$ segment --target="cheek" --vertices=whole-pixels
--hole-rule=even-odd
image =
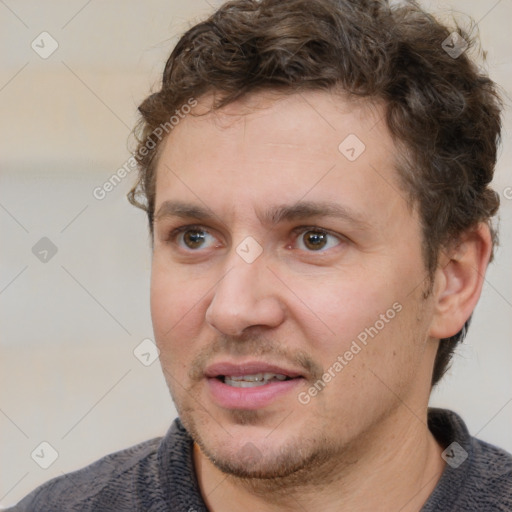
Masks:
[[[385,330],[396,315],[396,311],[392,305],[397,302],[397,295],[393,291],[393,285],[379,286],[369,283],[378,281],[373,280],[367,273],[364,278],[359,278],[352,273],[350,277],[341,273],[334,279],[334,274],[300,282],[296,280],[296,289],[298,297],[304,297],[302,308],[302,325],[311,335],[311,339],[320,341],[323,348],[330,347],[335,350],[345,350],[350,343],[358,338],[364,342],[367,330],[377,325],[377,331]],[[307,321],[307,317],[314,317],[312,322]],[[384,320],[380,319],[384,314]]]
[[[307,306],[315,315],[303,308],[301,326],[308,345],[307,350],[314,359],[323,366],[324,371],[331,374],[327,378],[333,380],[329,392],[325,394],[324,399],[332,393],[343,404],[354,401],[366,402],[361,398],[365,393],[370,395],[383,393],[386,397],[389,392],[379,379],[387,383],[391,389],[399,389],[409,373],[414,372],[421,358],[421,342],[415,342],[418,333],[416,297],[403,297],[403,278],[390,275],[384,280],[373,279],[369,272],[359,276],[354,275],[337,280],[329,279],[317,280],[315,284],[302,282],[296,294],[307,298]],[[306,316],[313,319],[307,322]]]
[[[157,262],[153,267],[151,279],[151,314],[156,341],[161,351],[173,344],[178,351],[180,346],[189,342],[196,334],[201,324],[200,319],[205,314],[202,310],[205,301],[201,300],[205,293],[204,287],[200,282],[186,279],[177,272],[162,268]]]

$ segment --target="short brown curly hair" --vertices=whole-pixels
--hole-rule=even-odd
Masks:
[[[400,151],[397,168],[403,187],[411,204],[417,205],[422,225],[424,260],[430,279],[436,267],[440,250],[480,222],[487,222],[496,245],[496,231],[490,222],[499,207],[499,195],[489,187],[493,176],[501,130],[501,101],[496,86],[468,57],[466,51],[457,56],[445,50],[458,42],[473,46],[475,41],[468,32],[457,26],[451,31],[412,1],[393,6],[384,0],[234,0],[225,3],[205,21],[190,28],[181,38],[166,63],[160,90],[146,98],[139,107],[141,120],[136,131],[138,143],[135,155],[139,168],[138,180],[128,195],[131,203],[146,210],[152,235],[155,200],[155,170],[160,147],[171,127],[170,118],[192,99],[211,92],[219,93],[214,108],[220,108],[248,94],[263,90],[280,90],[287,93],[338,88],[351,95],[383,101],[386,107],[386,124]],[[432,386],[438,382],[447,369],[455,346],[465,335],[471,316],[460,333],[450,338],[441,340],[434,365]]]

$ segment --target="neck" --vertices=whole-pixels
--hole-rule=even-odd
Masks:
[[[201,492],[208,509],[213,512],[230,512],[244,508],[268,512],[303,509],[341,512],[357,510],[362,512],[380,510],[399,510],[403,512],[418,512],[434,489],[444,469],[444,463],[441,457],[442,448],[428,430],[426,413],[415,418],[402,406],[397,411],[376,427],[361,435],[340,453],[333,453],[332,457],[305,468],[289,477],[281,479],[243,479],[224,474],[204,455],[197,445],[194,446],[194,462]]]

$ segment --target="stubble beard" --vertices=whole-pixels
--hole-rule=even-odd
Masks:
[[[309,487],[318,489],[319,486],[330,485],[337,477],[341,460],[343,466],[352,464],[344,457],[343,448],[332,440],[325,437],[296,436],[270,452],[262,453],[248,438],[246,443],[236,452],[229,451],[230,434],[224,431],[226,443],[210,439],[205,434],[215,428],[223,430],[219,425],[212,426],[213,419],[206,413],[204,423],[197,418],[204,412],[184,402],[179,409],[181,422],[201,451],[217,468],[231,479],[257,495],[264,496],[271,492],[276,498],[281,492],[284,496],[295,489],[302,492]],[[263,424],[265,415],[258,411],[239,411],[231,411],[232,424],[248,426]],[[228,446],[227,450],[222,448]]]

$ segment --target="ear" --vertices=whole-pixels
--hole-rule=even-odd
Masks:
[[[441,339],[450,337],[458,333],[475,308],[480,297],[485,275],[492,249],[492,240],[489,228],[486,223],[481,223],[461,236],[457,244],[449,250],[441,251],[438,266],[435,273],[434,290],[434,313],[429,333],[431,337]]]

